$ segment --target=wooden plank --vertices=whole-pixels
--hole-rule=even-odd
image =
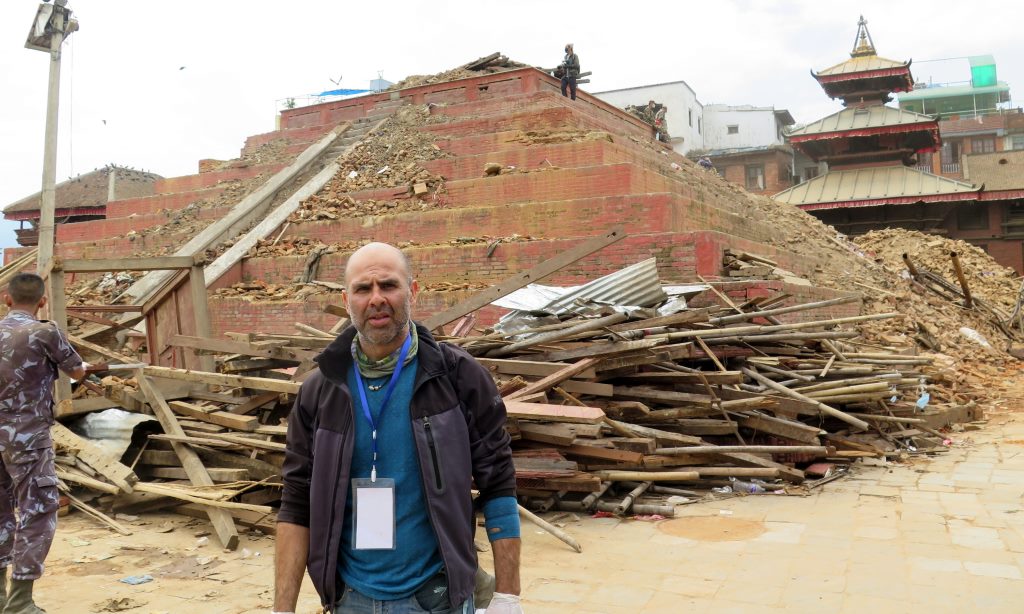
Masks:
[[[778,469],[780,478],[795,484],[799,484],[803,482],[805,477],[803,471],[769,460],[753,454],[743,453],[733,453],[725,452],[717,457],[741,466],[751,466]],[[728,445],[722,447],[728,450]]]
[[[248,510],[228,510],[237,525],[252,529],[258,529],[262,534],[271,535],[276,535],[276,513],[267,514]],[[176,513],[195,518],[205,518],[205,507],[194,503],[190,503],[173,508]]]
[[[782,413],[794,415],[818,415],[819,413],[815,405],[812,403],[779,395],[759,393],[755,393],[727,388],[721,388],[715,392],[723,401],[730,400],[738,400],[762,398],[766,398],[776,402],[772,410],[774,413]]]
[[[579,444],[575,444],[568,446],[561,446],[557,449],[564,455],[626,463],[639,465],[643,459],[643,454],[636,452]]]
[[[193,404],[181,401],[173,401],[168,404],[175,413],[209,423],[247,432],[255,431],[259,425],[258,418],[249,416],[242,416],[223,411],[208,411]]]
[[[614,394],[614,385],[595,382],[586,382],[573,379],[569,379],[558,384],[558,387],[568,392],[579,394],[586,394],[594,396],[607,397],[612,397]]]
[[[166,434],[183,438],[185,434],[167,403],[142,369],[136,371],[136,380]],[[176,441],[171,444],[187,473],[192,484],[199,486],[213,486],[213,481],[196,452],[187,445]],[[229,513],[222,509],[208,507],[206,511],[223,546],[231,550],[237,549],[239,539],[237,531]]]
[[[250,447],[256,449],[274,452],[284,452],[287,444],[239,435],[215,433],[203,433],[202,437],[232,444]],[[185,431],[186,435],[191,435],[190,431]]]
[[[680,324],[691,323],[707,322],[709,318],[710,308],[702,308],[689,310],[665,316],[661,316],[634,321],[627,322],[608,327],[611,332],[622,332],[636,330],[641,330],[671,326],[676,326]]]
[[[509,395],[508,399],[513,400],[531,395],[540,392],[544,392],[584,370],[591,368],[599,362],[600,358],[588,358],[575,363],[566,365],[560,370]]]
[[[246,403],[257,397],[247,396],[238,396],[233,394],[221,393],[214,393],[203,390],[194,389],[190,391],[189,396],[194,400],[202,400],[233,405],[238,405]]]
[[[127,271],[142,271],[190,269],[203,260],[192,256],[164,256],[158,257],[91,259],[72,259],[62,260],[59,265],[65,273],[81,273]]]
[[[621,427],[629,431],[636,436],[646,438],[653,438],[659,446],[694,446],[703,444],[704,440],[694,436],[651,428],[624,422],[617,422]]]
[[[248,472],[244,469],[232,468],[207,468],[207,471],[214,482],[233,482],[249,480]],[[172,479],[180,480],[184,479],[188,479],[187,474],[184,468],[176,467],[154,467],[146,470],[146,473],[155,478]]]
[[[531,283],[536,283],[562,268],[626,237],[626,233],[619,227],[602,236],[589,239],[530,269],[502,281],[487,290],[476,294],[450,308],[426,318],[422,323],[429,330],[445,325],[469,313],[486,306],[504,296]]]
[[[133,485],[138,482],[138,476],[128,467],[124,465],[93,443],[80,437],[58,422],[52,425],[50,429],[51,437],[55,447],[62,447],[75,451],[78,459],[84,462],[98,473],[127,493],[133,492]]]
[[[95,312],[118,313],[141,313],[142,309],[142,305],[70,305],[66,307],[69,314],[74,314]]]
[[[566,367],[565,363],[542,362],[527,360],[483,358],[474,359],[493,373],[544,377],[552,374]],[[574,377],[581,379],[591,379],[597,377],[596,370],[590,368],[577,373]]]
[[[147,366],[143,370],[146,375],[156,377],[200,383],[249,388],[276,392],[297,393],[300,387],[300,383],[267,378],[231,375],[155,366]]]
[[[741,426],[797,442],[815,445],[819,443],[819,436],[821,429],[790,420],[755,413],[747,416],[735,416],[736,420]]]
[[[694,373],[672,372],[647,372],[618,376],[614,379],[630,382],[639,381],[674,384],[702,384],[702,376],[710,385],[727,385],[743,383],[744,377],[740,371],[726,371],[724,372],[703,372],[699,375]]]
[[[517,401],[505,401],[506,408],[508,417],[524,420],[532,420],[558,422],[593,424],[601,423],[605,417],[604,413],[600,408],[592,407],[564,406],[538,403],[529,403]]]
[[[645,386],[615,386],[615,397],[647,399],[667,403],[684,403],[704,407],[710,407],[713,399],[708,395],[666,390]]]
[[[296,363],[264,358],[254,358],[252,359],[244,359],[232,360],[222,363],[217,372],[228,374],[242,374],[254,371],[261,371],[293,366]]]
[[[554,343],[580,334],[600,330],[609,325],[624,321],[628,316],[623,313],[614,313],[610,315],[591,319],[573,320],[574,325],[567,328],[530,336],[529,338],[513,342],[509,344],[489,351],[487,355],[493,357],[501,357],[535,346]]]
[[[122,407],[121,403],[115,400],[105,397],[86,397],[75,399],[69,399],[60,403],[55,404],[54,412],[57,419],[64,418],[78,415],[82,415],[93,412],[113,408],[118,408]]]
[[[737,427],[737,423],[720,419],[706,418],[690,418],[677,420],[674,425],[679,431],[685,434],[698,436],[703,435],[728,435],[736,433]]]
[[[316,357],[316,352],[274,347],[258,346],[252,344],[222,339],[205,338],[196,336],[174,335],[167,340],[168,345],[209,351],[226,354],[236,354],[292,361],[300,361]]]
[[[603,343],[595,342],[588,343],[582,347],[565,350],[552,351],[539,354],[529,355],[538,360],[552,362],[567,361],[596,356],[604,358],[609,358],[636,351],[649,349],[665,343],[666,339],[644,339],[635,341],[623,341]]]
[[[519,429],[521,438],[526,440],[565,446],[572,445],[577,437],[575,430],[568,424],[552,424],[530,423],[524,422],[519,425]]]
[[[237,454],[199,447],[196,451],[202,459],[214,466],[242,468],[246,469],[253,480],[266,480],[280,475],[281,468],[263,460]]]
[[[253,397],[246,402],[227,409],[229,413],[240,415],[248,414],[265,405],[276,400],[280,397],[280,393],[270,392]]]
[[[138,464],[163,467],[181,467],[181,462],[176,453],[169,450],[159,450],[145,449],[139,457]]]

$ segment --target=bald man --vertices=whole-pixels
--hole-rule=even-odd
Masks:
[[[281,508],[278,514],[274,613],[294,613],[304,569],[308,573],[326,611],[350,613],[473,613],[477,561],[474,541],[475,517],[471,488],[476,486],[493,552],[496,580],[495,593],[486,610],[490,614],[519,614],[519,522],[509,436],[504,429],[506,410],[489,373],[460,348],[436,342],[427,330],[409,318],[419,290],[406,256],[394,246],[372,242],[353,253],[346,264],[343,298],[353,323],[316,358],[319,368],[302,386],[289,419]]]

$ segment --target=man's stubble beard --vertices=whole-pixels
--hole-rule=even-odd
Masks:
[[[387,345],[393,342],[409,327],[410,319],[410,303],[407,299],[398,309],[385,308],[381,310],[367,311],[361,320],[353,319],[353,324],[357,330],[361,344],[377,346]],[[388,313],[393,321],[385,329],[376,329],[367,325],[367,321],[374,315],[381,312]]]

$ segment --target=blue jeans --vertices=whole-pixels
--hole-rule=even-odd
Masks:
[[[472,597],[458,607],[450,607],[446,599],[439,607],[427,609],[421,605],[420,601],[415,594],[407,598],[387,601],[375,600],[347,586],[343,591],[342,595],[335,605],[337,614],[473,614],[475,610]]]

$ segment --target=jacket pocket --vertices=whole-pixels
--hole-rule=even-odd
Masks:
[[[443,493],[445,489],[445,481],[443,475],[443,471],[440,446],[434,433],[431,416],[426,416],[422,419],[431,465],[432,486],[436,493]]]

